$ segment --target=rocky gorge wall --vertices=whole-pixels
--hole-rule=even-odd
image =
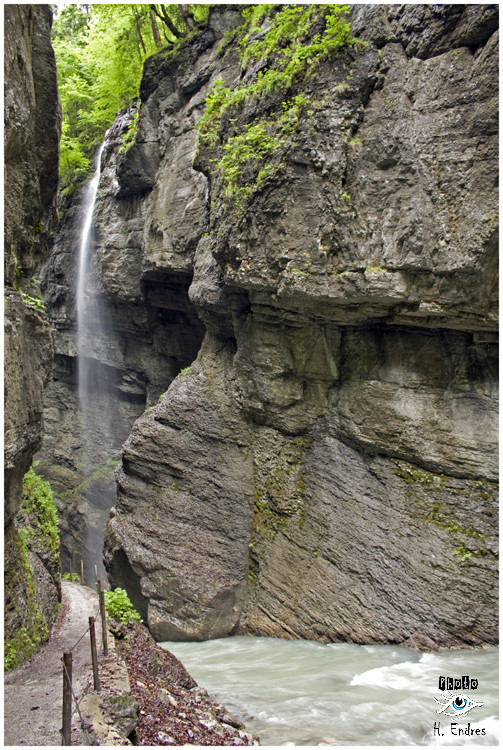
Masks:
[[[83,342],[83,353],[92,369],[93,389],[87,427],[90,437],[89,455],[84,456],[78,385],[78,333],[76,303],[76,281],[79,263],[79,250],[86,186],[81,189],[65,214],[53,246],[51,256],[41,275],[41,284],[53,332],[55,351],[53,379],[46,392],[44,445],[37,457],[41,462],[41,469],[57,493],[61,515],[61,555],[64,568],[76,570],[83,558],[86,580],[94,580],[95,564],[101,577],[107,577],[101,559],[108,513],[116,498],[115,470],[122,446],[136,418],[155,403],[181,369],[194,359],[201,343],[203,327],[188,300],[189,273],[160,274],[150,280],[142,278],[139,250],[141,241],[142,203],[137,196],[117,202],[113,200],[117,153],[123,142],[120,136],[131,122],[131,114],[125,111],[110,130],[102,158],[105,165],[100,183],[100,198],[96,207],[94,241],[99,252],[108,255],[120,248],[124,256],[115,268],[104,259],[98,270],[110,285],[98,291],[91,313],[90,333]]]
[[[214,8],[206,27],[174,52],[161,52],[145,63],[137,135],[131,148],[120,147],[131,115],[122,112],[108,136],[96,212],[96,257],[100,290],[111,312],[108,341],[94,341],[88,352],[116,379],[107,399],[120,424],[114,446],[129,432],[116,473],[118,492],[105,537],[105,562],[111,584],[124,586],[158,640],[201,639],[239,633],[365,643],[403,643],[426,649],[497,641],[497,203],[497,6],[373,6],[351,8],[352,33],[367,44],[352,44],[299,80],[289,96],[310,102],[296,124],[259,165],[257,155],[244,164],[234,193],[218,165],[226,144],[261,123],[283,122],[285,92],[246,98],[218,123],[213,139],[198,138],[195,129],[216,80],[232,91],[255,82],[264,62],[241,65],[238,44],[225,41],[242,20],[239,7]],[[47,472],[70,472],[77,487],[75,451],[56,425],[73,419],[75,342],[68,282],[76,255],[62,234],[42,281],[55,332],[57,382],[47,409],[54,429],[44,449]]]
[[[57,86],[55,62],[50,40],[52,17],[50,5],[4,5],[4,74],[5,86],[4,113],[5,163],[4,186],[4,441],[4,534],[6,655],[28,654],[34,643],[45,637],[57,612],[59,589],[54,568],[43,547],[27,546],[19,531],[26,525],[20,510],[23,491],[23,478],[42,442],[43,389],[51,377],[52,349],[50,330],[35,275],[47,253],[48,238],[55,225],[61,115]]]

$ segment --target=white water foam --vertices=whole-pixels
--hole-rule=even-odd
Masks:
[[[424,655],[412,649],[382,646],[358,646],[351,644],[321,644],[313,642],[262,638],[234,637],[199,643],[161,643],[180,658],[194,678],[215,698],[243,719],[249,730],[259,735],[262,745],[276,746],[288,743],[307,746],[322,744],[364,746],[439,745],[443,744],[498,745],[498,649],[462,650]],[[486,730],[484,735],[454,736],[450,730],[450,720],[439,715],[435,696],[439,697],[438,683],[439,675],[470,674],[480,680],[477,697],[485,706],[473,710],[460,724]],[[444,736],[435,735],[434,724],[439,722]]]

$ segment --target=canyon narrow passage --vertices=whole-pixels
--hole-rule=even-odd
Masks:
[[[62,654],[72,649],[73,657],[73,688],[77,697],[81,696],[91,675],[91,658],[88,635],[73,647],[88,627],[88,616],[96,615],[98,604],[97,592],[78,584],[62,581],[62,608],[48,641],[32,660],[16,670],[7,674],[4,685],[4,745],[61,745],[62,705]],[[85,744],[84,734],[78,727],[78,716],[74,715],[72,725],[72,744],[77,745]]]

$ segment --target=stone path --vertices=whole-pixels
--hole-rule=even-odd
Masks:
[[[98,600],[96,592],[78,584],[62,581],[62,608],[47,642],[31,661],[14,671],[6,674],[4,684],[4,746],[43,745],[61,745],[62,707],[62,656],[64,652],[73,650],[73,688],[79,700],[92,677],[90,643],[88,634],[75,646],[80,637],[87,631],[89,615],[94,615],[97,620]],[[72,745],[85,745],[86,741],[80,728],[78,714],[74,712],[72,724]],[[99,649],[101,630],[97,621],[97,640]]]

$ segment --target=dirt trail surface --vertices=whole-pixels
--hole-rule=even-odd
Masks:
[[[14,671],[6,674],[4,688],[4,746],[39,745],[62,745],[60,730],[62,725],[62,653],[72,650],[73,655],[73,689],[79,700],[91,676],[90,639],[88,633],[75,645],[88,628],[90,615],[97,616],[98,600],[96,592],[78,584],[62,581],[62,608],[47,642],[31,661]],[[80,727],[78,714],[74,711],[72,723],[72,744],[79,745],[87,744]],[[97,642],[101,637],[101,629],[97,621]]]

